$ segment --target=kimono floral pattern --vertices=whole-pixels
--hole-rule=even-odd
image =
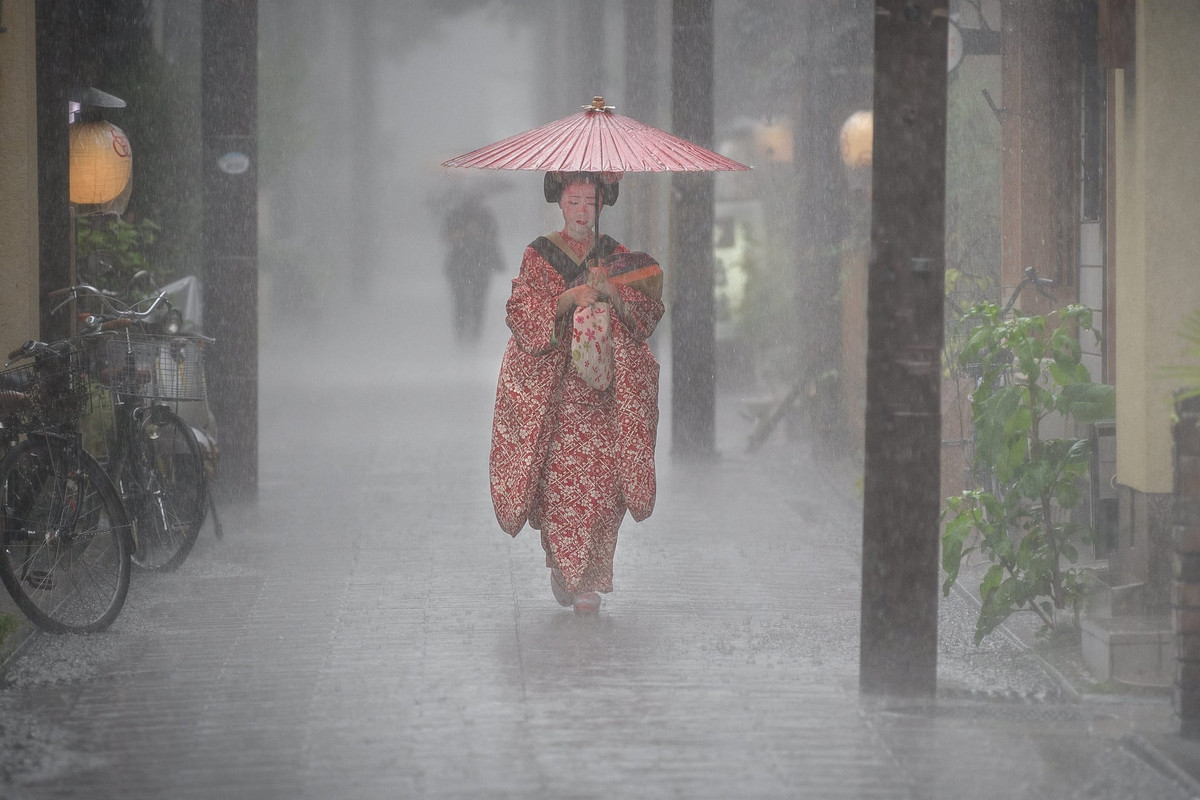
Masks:
[[[594,389],[605,390],[611,386],[612,376],[611,306],[605,302],[588,307],[576,309],[573,316],[573,325],[571,359],[575,370],[585,382]]]
[[[656,490],[654,458],[658,416],[658,364],[645,342],[664,313],[662,302],[626,285],[617,287],[625,312],[610,310],[611,372],[607,388],[594,388],[572,364],[572,325],[555,325],[555,304],[567,285],[557,271],[531,247],[527,248],[507,306],[507,322],[513,334],[506,349],[498,380],[489,469],[490,487],[497,519],[503,530],[514,536],[527,524],[540,531],[548,566],[558,566],[569,592],[612,591],[612,561],[619,526],[627,510],[639,522],[653,511]]]

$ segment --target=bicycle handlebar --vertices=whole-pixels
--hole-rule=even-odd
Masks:
[[[47,295],[50,298],[58,297],[76,292],[76,290],[85,290],[84,293],[97,295],[109,298],[116,298],[120,296],[119,294],[110,290],[105,290],[99,289],[89,284],[78,284],[78,285],[50,291]]]
[[[30,340],[24,343],[19,347],[9,352],[7,357],[10,362],[19,358],[25,357],[34,345],[44,345],[44,343],[37,342]]]
[[[47,296],[53,298],[65,296],[68,298],[52,309],[50,313],[56,313],[69,302],[81,296],[91,296],[99,298],[105,314],[96,317],[94,321],[101,324],[121,319],[132,321],[148,319],[163,303],[169,308],[170,304],[165,292],[159,291],[150,306],[143,311],[136,311],[132,305],[120,309],[115,302],[115,295],[96,288],[89,284],[77,284],[77,285],[52,291]]]
[[[1051,286],[1055,285],[1054,279],[1040,277],[1036,269],[1032,266],[1027,266],[1024,271],[1025,277],[1021,283],[1032,283],[1037,286]]]
[[[8,353],[8,360],[12,361],[17,359],[33,357],[44,351],[53,351],[50,345],[44,342],[33,340],[28,340],[19,347]]]
[[[108,320],[89,314],[84,314],[79,317],[81,323],[89,329],[104,332],[124,329],[130,327],[134,324],[133,320],[125,318],[119,318]]]
[[[1011,310],[1023,289],[1031,284],[1040,294],[1054,300],[1054,296],[1047,292],[1045,287],[1057,285],[1053,279],[1040,277],[1033,266],[1027,266],[1024,271],[1025,276],[1014,289],[1008,301],[1001,312],[1001,317]]]

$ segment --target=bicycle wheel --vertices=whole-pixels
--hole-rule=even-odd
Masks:
[[[174,570],[184,561],[194,546],[206,515],[206,482],[202,455],[192,428],[166,407],[156,406],[149,411],[136,427],[137,437],[131,446],[125,482],[129,512],[136,524],[137,540],[133,561],[139,567],[152,570]]]
[[[118,493],[99,463],[78,447],[62,441],[37,438],[21,442],[0,461],[0,528],[3,548],[0,558],[0,577],[18,606],[38,627],[51,632],[94,632],[108,627],[117,617],[125,601],[129,585],[133,544],[129,524]]]

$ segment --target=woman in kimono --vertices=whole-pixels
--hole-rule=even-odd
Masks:
[[[599,200],[611,205],[617,197],[617,176],[588,173],[548,173],[545,180],[546,201],[560,204],[564,228],[537,239],[527,247],[507,307],[507,323],[512,332],[500,369],[490,452],[490,491],[501,528],[514,537],[527,523],[540,532],[553,594],[560,604],[585,614],[599,611],[601,593],[612,592],[612,570],[618,530],[627,510],[639,522],[652,513],[655,494],[654,452],[658,417],[658,365],[646,343],[665,310],[661,300],[662,273],[648,256],[633,253],[607,236],[594,236]]]

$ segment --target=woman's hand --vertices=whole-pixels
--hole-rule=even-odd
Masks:
[[[607,270],[602,267],[590,269],[588,279],[588,285],[595,289],[601,298],[610,300],[615,297],[619,296],[616,290],[609,281]]]
[[[624,317],[625,313],[625,307],[623,299],[616,286],[610,281],[608,269],[602,260],[599,265],[593,266],[589,271],[588,284],[596,290],[600,300],[611,303],[619,316]]]
[[[597,290],[602,299],[613,302],[617,302],[621,299],[617,288],[610,282],[609,271],[604,258],[598,262],[594,260],[589,262],[588,284]]]
[[[566,314],[574,307],[584,307],[592,305],[600,300],[600,295],[595,288],[587,284],[583,284],[566,290],[558,296],[556,308],[556,316],[562,316]]]

